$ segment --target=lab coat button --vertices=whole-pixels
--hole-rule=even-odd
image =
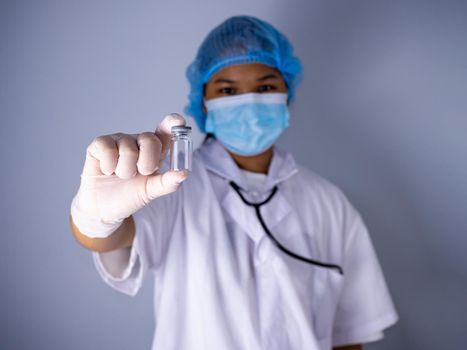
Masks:
[[[250,194],[253,198],[257,198],[259,196],[259,192],[257,191],[251,191]]]

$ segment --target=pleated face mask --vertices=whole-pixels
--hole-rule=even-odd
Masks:
[[[283,131],[289,124],[289,113],[287,105],[288,93],[248,93],[234,96],[216,98],[205,101],[205,105],[207,110],[207,116],[205,128],[207,133],[212,133],[227,149],[236,154],[246,156],[251,156],[259,154],[266,150],[274,144]]]

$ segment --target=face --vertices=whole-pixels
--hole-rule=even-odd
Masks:
[[[287,93],[287,87],[283,78],[279,71],[263,64],[254,63],[252,64],[241,64],[229,66],[222,69],[211,77],[205,86],[204,96],[206,100],[219,97],[231,96],[240,94],[251,93]]]
[[[231,96],[248,93],[287,93],[288,90],[285,81],[279,71],[263,64],[255,63],[250,64],[241,64],[229,66],[222,69],[211,77],[205,86],[204,95],[205,100],[221,97]],[[261,154],[254,156],[242,156],[229,152],[240,167],[240,168],[256,172],[266,173],[270,162],[272,158],[272,146]],[[204,105],[203,110],[206,112]]]

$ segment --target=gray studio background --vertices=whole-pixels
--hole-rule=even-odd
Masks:
[[[333,181],[342,188],[366,220],[400,316],[400,322],[386,333],[385,341],[365,347],[369,349],[467,349],[467,1],[278,1],[108,1],[0,1],[0,131],[1,173],[0,191],[0,349],[149,349],[153,335],[152,280],[148,280],[138,295],[133,298],[114,292],[99,279],[89,252],[77,245],[68,228],[69,204],[78,186],[86,147],[95,136],[122,131],[130,133],[153,130],[165,113],[182,111],[189,89],[183,73],[206,33],[231,14],[252,14],[271,22],[289,37],[305,66],[305,77],[292,110],[292,124],[280,142],[294,153],[298,161]],[[197,145],[203,137],[196,133]]]

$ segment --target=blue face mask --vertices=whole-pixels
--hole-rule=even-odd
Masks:
[[[211,99],[206,101],[207,116],[205,128],[207,132],[213,133],[216,137],[227,149],[236,154],[247,156],[258,155],[273,145],[283,131],[289,124],[289,114],[287,104],[288,93],[248,93],[239,95]]]

